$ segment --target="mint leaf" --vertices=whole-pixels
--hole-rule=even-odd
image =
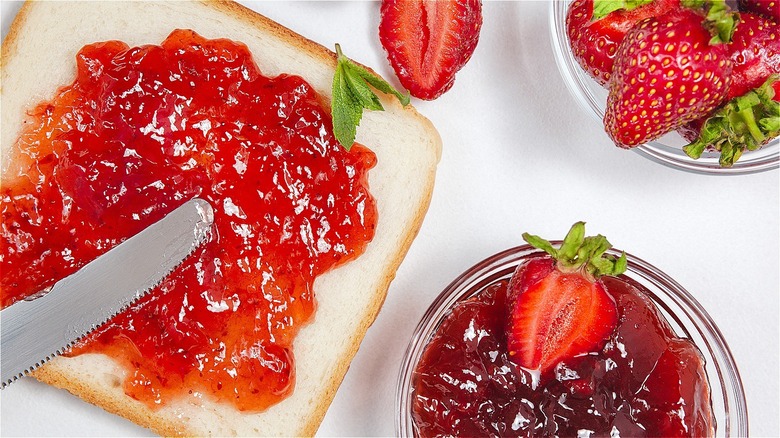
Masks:
[[[344,68],[345,71],[349,70],[350,72],[344,75],[348,86],[349,86],[351,91],[363,108],[371,110],[383,111],[384,109],[376,94],[372,91],[364,80],[357,74],[351,71],[352,67],[345,63]]]
[[[332,103],[331,107],[333,122],[333,131],[336,138],[342,145],[345,149],[350,150],[356,135],[356,129],[362,117],[362,107],[352,93],[347,83],[346,74],[342,65],[338,65],[334,75],[332,95]]]
[[[410,97],[409,93],[403,94],[394,89],[391,85],[381,78],[374,75],[362,68],[356,65],[357,69],[356,72],[367,82],[375,88],[382,92],[395,95],[403,106],[410,104]]]
[[[380,111],[384,109],[378,97],[369,85],[382,92],[395,95],[404,106],[409,105],[409,94],[403,95],[396,90],[383,79],[371,73],[361,66],[353,62],[342,53],[340,45],[336,43],[337,65],[333,80],[332,91],[331,111],[333,119],[333,128],[334,136],[345,149],[350,150],[355,140],[357,127],[360,123],[364,109]]]

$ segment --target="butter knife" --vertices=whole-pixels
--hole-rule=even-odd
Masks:
[[[157,285],[197,247],[207,240],[213,220],[213,210],[207,201],[195,197],[170,213],[163,219],[130,238],[48,289],[11,305],[0,311],[0,388],[4,388],[53,357],[59,355],[74,343],[122,311]]]

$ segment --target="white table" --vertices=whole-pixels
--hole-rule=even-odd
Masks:
[[[589,232],[606,234],[612,243],[654,264],[687,288],[713,317],[729,343],[742,376],[747,396],[751,436],[778,436],[778,380],[780,269],[780,171],[737,177],[702,176],[668,168],[612,146],[600,127],[584,113],[567,91],[555,65],[549,37],[547,1],[485,2],[481,38],[471,62],[458,74],[454,88],[434,102],[412,102],[440,130],[444,145],[431,206],[422,228],[390,288],[386,303],[367,335],[319,431],[320,436],[393,435],[396,416],[394,401],[400,362],[415,325],[435,296],[457,275],[484,257],[520,243],[523,230],[552,238],[561,237],[576,220],[587,220]],[[27,379],[0,393],[2,435],[100,435],[143,436],[151,433],[60,391]],[[379,4],[374,2],[252,2],[251,7],[327,47],[339,41],[345,53],[398,83],[378,41]],[[3,37],[19,4],[2,2]]]

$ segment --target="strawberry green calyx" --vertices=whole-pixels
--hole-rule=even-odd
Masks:
[[[706,17],[702,24],[709,31],[712,36],[710,43],[712,45],[731,42],[732,37],[740,20],[739,12],[734,11],[726,4],[725,0],[682,0],[681,5],[692,9],[707,10]]]
[[[526,233],[522,235],[523,239],[532,246],[544,251],[552,256],[557,262],[558,269],[563,272],[582,272],[592,279],[596,279],[604,275],[615,276],[622,274],[627,268],[627,262],[625,252],[618,258],[603,254],[612,246],[603,235],[585,237],[585,222],[577,222],[571,228],[559,248],[555,248],[550,242],[537,236]]]
[[[652,2],[654,0],[593,0],[593,11],[591,21],[596,21],[604,17],[610,13],[619,10],[632,10],[638,7]]]
[[[692,158],[698,159],[706,148],[711,148],[720,152],[720,165],[724,167],[730,167],[739,159],[745,150],[755,150],[768,143],[771,139],[780,135],[780,103],[775,98],[775,85],[780,79],[780,75],[774,75],[770,76],[762,86],[730,101],[707,119],[703,125],[698,138],[693,142],[683,147],[683,151]]]

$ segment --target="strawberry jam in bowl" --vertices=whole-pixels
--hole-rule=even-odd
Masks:
[[[771,73],[780,73],[780,34],[772,18],[742,10],[731,43],[725,44],[719,59],[731,58],[731,65],[712,67],[723,74],[725,95],[714,110],[688,108],[684,102],[701,102],[706,94],[700,96],[695,93],[707,88],[701,83],[674,84],[668,89],[651,90],[650,81],[636,82],[636,87],[622,94],[616,92],[611,96],[610,88],[618,79],[616,66],[626,66],[630,61],[620,62],[621,48],[627,51],[624,35],[633,35],[643,20],[662,19],[681,7],[679,0],[654,0],[632,11],[617,11],[610,14],[623,14],[624,18],[606,17],[601,19],[602,25],[584,24],[580,27],[572,23],[574,15],[588,15],[593,9],[581,5],[590,4],[593,0],[563,0],[550,2],[550,28],[553,50],[558,68],[567,87],[579,105],[604,128],[606,120],[618,121],[613,130],[631,132],[637,126],[662,120],[665,109],[672,112],[671,117],[687,117],[695,111],[702,111],[712,115],[718,112],[726,118],[733,117],[725,113],[727,104],[747,90],[761,85]],[[693,140],[701,129],[699,118],[656,138],[629,146],[624,144],[619,147],[630,148],[645,157],[669,167],[702,174],[731,175],[755,173],[780,168],[780,138],[771,135],[745,150],[736,153],[728,164],[721,164],[721,153],[709,145],[696,153],[694,147],[689,149],[694,158],[682,149]],[[654,109],[648,107],[643,115],[640,109],[634,112],[627,111],[623,121],[613,115],[622,108],[615,102],[610,116],[608,99],[630,105],[652,102],[656,96],[670,97],[670,101],[662,100],[661,106]],[[636,63],[637,75],[651,75],[648,59],[637,50]],[[679,34],[662,47],[684,47]],[[624,73],[620,88],[629,87],[632,80],[630,73]],[[607,134],[611,128],[605,128],[604,144],[608,148],[612,142]],[[780,93],[775,92],[774,102],[780,102]],[[637,48],[647,46],[643,41],[637,41]],[[768,112],[769,116],[776,113],[776,106]],[[732,74],[725,75],[726,70],[733,67]],[[713,125],[712,131],[726,131],[718,128]],[[636,102],[630,101],[631,96],[638,96]],[[666,72],[671,77],[676,80],[675,73]],[[774,84],[774,90],[780,89],[780,84]],[[577,47],[579,57],[571,47]],[[736,134],[730,138],[744,138]],[[643,100],[642,93],[647,93],[647,98]],[[753,72],[762,72],[756,78]],[[665,76],[655,83],[665,81]],[[572,43],[579,38],[579,45]]]
[[[571,239],[582,235],[583,223],[576,224],[563,242],[548,242],[529,235],[531,244],[512,248],[481,261],[453,281],[430,306],[415,331],[402,364],[397,396],[397,435],[401,436],[748,436],[746,404],[740,377],[727,344],[707,313],[687,291],[661,271],[636,257],[610,249],[604,237],[584,238],[586,251],[572,250]],[[552,257],[546,249],[559,254],[596,253],[595,262],[579,266]]]

